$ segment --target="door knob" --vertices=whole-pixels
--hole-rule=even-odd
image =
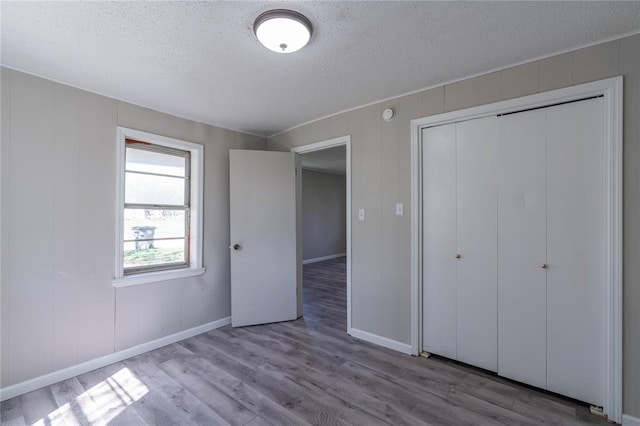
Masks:
[[[233,245],[232,248],[237,251],[241,249],[241,248],[240,244],[237,243]]]
[[[458,252],[457,254],[456,252],[455,257],[457,259],[461,258],[461,256]]]
[[[545,263],[543,263],[539,266],[543,269],[547,269],[548,267],[549,266]]]

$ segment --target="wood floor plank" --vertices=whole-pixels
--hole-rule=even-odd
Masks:
[[[288,360],[287,368],[298,373],[301,369],[304,375],[313,379],[314,383],[328,386],[338,379],[337,371],[344,359],[337,357],[333,359],[328,356],[318,356],[318,354],[308,353],[298,348],[281,338],[277,339],[270,337],[268,333],[261,333],[257,328],[253,328],[252,332],[248,330],[233,330],[234,335],[252,345],[250,348],[260,351],[265,358],[267,363],[284,368],[282,365],[282,360]],[[278,342],[278,345],[269,344],[272,342]]]
[[[227,424],[227,422],[186,388],[172,378],[164,371],[158,367],[161,363],[174,358],[167,358],[167,353],[153,352],[126,360],[122,362],[149,388],[149,392],[143,396],[141,403],[135,406],[138,413],[147,423],[152,425],[161,424]]]
[[[420,362],[417,358],[399,354],[390,355],[377,350],[370,350],[358,344],[344,344],[339,341],[328,339],[322,341],[320,348],[314,350],[324,352],[329,357],[339,357],[343,360],[352,360],[381,372],[390,374],[404,381],[407,386],[417,387],[416,391],[423,391],[437,394],[445,397],[455,382],[455,378],[439,371],[426,371],[422,366],[416,365]],[[303,335],[280,330],[282,338],[289,339],[297,338],[304,339]],[[398,358],[402,359],[406,362],[399,362]]]
[[[360,365],[351,361],[347,361],[343,367],[343,377],[347,380],[361,387],[366,388],[383,398],[392,405],[412,413],[427,422],[444,425],[453,425],[458,423],[454,420],[445,415],[448,407],[448,402],[446,399],[430,393],[424,393],[418,394],[394,382],[390,377]]]
[[[76,376],[72,378],[52,385],[50,387],[58,408],[55,412],[48,416],[53,417],[52,424],[78,425],[84,425],[89,424],[86,416],[76,398],[85,392],[84,388],[80,383]]]
[[[284,369],[270,365],[263,357],[255,353],[243,354],[243,345],[237,342],[229,343],[223,340],[211,339],[211,335],[202,335],[201,339],[194,340],[188,348],[202,354],[208,360],[217,365],[221,365],[235,376],[312,424],[378,424],[382,423],[373,417],[350,406],[346,403],[324,392],[321,386],[314,383],[307,378],[297,373],[295,367],[288,367]]]
[[[303,425],[308,424],[302,418],[297,416],[287,409],[244,382],[218,366],[201,358],[192,358],[188,364],[188,368],[195,368],[208,380],[217,385],[217,387],[253,411],[259,414],[260,419],[255,420],[261,422],[268,421],[275,425],[290,424]]]
[[[4,417],[0,417],[3,426],[26,426],[27,424],[25,421],[24,416],[20,416],[18,417],[5,419]]]
[[[47,416],[58,408],[52,393],[49,387],[45,387],[25,394],[21,397],[22,401],[21,406],[23,413],[24,419],[27,424],[33,424],[44,419],[46,422]]]
[[[535,419],[527,417],[519,413],[494,404],[484,399],[465,393],[460,393],[453,391],[446,398],[450,402],[446,414],[456,419],[458,424],[476,424],[480,423],[485,424],[512,425],[516,424],[521,425],[532,425],[538,423]]]
[[[16,424],[25,423],[24,414],[24,410],[22,406],[22,395],[2,402],[0,405],[1,409],[0,414],[0,420],[2,423],[2,425],[9,424],[9,422],[13,422],[10,424]]]
[[[136,404],[145,391],[145,385],[132,375],[123,363],[118,362],[76,377],[85,390],[82,394],[76,396],[75,400],[80,407],[88,424],[96,425],[117,424],[134,424],[145,425],[146,423],[138,414]]]
[[[337,380],[327,391],[333,394],[357,407],[370,413],[393,425],[413,425],[418,426],[431,424],[411,414],[409,410],[405,410],[401,407],[395,405],[367,387],[359,386],[350,381]]]
[[[198,398],[210,408],[218,414],[220,420],[216,424],[241,425],[248,423],[258,415],[245,406],[218,389],[203,376],[191,371],[174,360],[170,360],[163,363],[160,367],[178,383]]]
[[[280,424],[278,423],[274,424],[259,416],[257,416],[250,422],[245,425],[246,426],[272,426]]]
[[[241,328],[222,327],[0,403],[2,426],[42,423],[136,425],[310,425],[378,425],[534,425],[604,425],[608,422],[590,414],[585,404],[519,384],[491,373],[438,357],[417,359],[346,335],[346,266],[345,257],[304,265],[304,317],[294,321]]]

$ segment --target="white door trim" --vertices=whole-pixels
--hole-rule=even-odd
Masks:
[[[326,149],[344,145],[346,148],[346,220],[347,270],[346,274],[347,286],[347,333],[351,335],[351,313],[352,309],[351,294],[351,261],[352,257],[351,252],[351,135],[348,135],[292,148],[291,152],[302,154]]]
[[[603,231],[605,235],[605,292],[603,299],[605,314],[605,363],[604,367],[605,383],[604,411],[610,419],[618,423],[622,421],[622,153],[623,129],[622,125],[623,91],[623,80],[621,76],[481,106],[412,120],[411,125],[411,236],[411,292],[412,296],[411,315],[411,352],[416,355],[421,351],[422,286],[420,280],[422,268],[421,183],[421,140],[423,128],[504,113],[546,106],[596,96],[604,96],[604,180],[603,185],[605,198]]]

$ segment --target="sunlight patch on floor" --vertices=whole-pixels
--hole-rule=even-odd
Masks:
[[[76,399],[89,422],[95,424],[107,423],[121,413],[125,408],[143,397],[149,390],[128,368],[124,368],[79,396]]]
[[[69,403],[65,403],[65,404],[49,414],[46,419],[44,418],[33,424],[39,426],[52,425],[69,425],[71,426],[80,425],[80,423],[76,417]]]
[[[149,388],[141,381],[127,368],[123,368],[116,373],[104,380],[85,392],[77,396],[75,400],[82,411],[86,419],[78,420],[69,403],[65,404],[38,421],[33,425],[76,425],[88,422],[93,425],[104,425],[111,421],[129,406],[140,399],[149,392]]]

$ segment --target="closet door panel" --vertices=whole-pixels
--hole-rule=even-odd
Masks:
[[[546,228],[545,113],[544,109],[506,115],[498,118],[498,309],[498,372],[503,376],[544,388],[546,384],[546,270],[540,266],[546,262]]]
[[[547,189],[548,205],[547,232],[549,268],[547,274],[547,389],[597,405],[603,404],[603,355],[604,341],[603,282],[604,278],[603,259],[603,171],[602,164],[603,142],[603,102],[600,98],[553,107],[547,110],[547,162],[548,176]]]
[[[461,255],[457,262],[457,359],[463,362],[497,372],[497,182],[496,159],[496,122],[497,118],[495,116],[457,123],[457,252]]]
[[[423,350],[456,359],[456,272],[455,257],[456,243],[456,159],[455,124],[423,129],[423,292]]]

